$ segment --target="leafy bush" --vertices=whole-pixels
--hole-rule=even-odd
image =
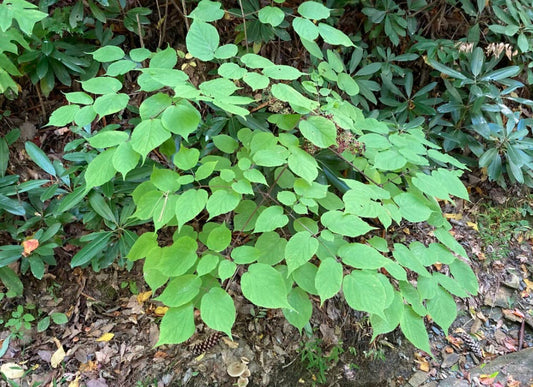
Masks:
[[[126,5],[118,1],[101,2],[100,6],[89,0],[87,10],[82,1],[77,1],[71,6],[55,7],[56,1],[40,2],[40,8],[23,0],[9,0],[0,5],[0,33],[6,43],[0,47],[0,93],[7,93],[14,96],[18,94],[19,87],[12,77],[29,76],[33,84],[38,84],[41,91],[46,97],[53,90],[57,81],[66,86],[71,86],[72,78],[91,79],[96,75],[100,67],[99,62],[93,60],[89,53],[101,46],[119,45],[125,41],[125,35],[113,36],[112,29],[104,26],[108,19],[120,17],[126,29],[136,34],[144,33],[142,26],[150,23],[146,16],[152,12],[148,9],[140,7],[125,9]]]
[[[42,278],[45,271],[45,264],[55,264],[53,248],[59,245],[51,240],[58,231],[61,225],[54,219],[48,224],[50,228],[46,231],[42,228],[30,238],[25,238],[25,233],[34,228],[38,228],[50,220],[50,215],[44,208],[42,201],[47,199],[50,191],[42,187],[48,180],[30,180],[19,184],[19,175],[5,175],[8,164],[9,153],[8,146],[17,140],[19,131],[11,131],[4,137],[0,137],[0,218],[2,222],[0,230],[8,232],[13,240],[20,244],[7,244],[0,247],[0,279],[8,289],[7,295],[11,297],[22,294],[23,286],[16,274],[8,265],[22,258],[21,270],[24,274],[29,268],[35,277]],[[44,156],[48,162],[47,167],[55,171],[53,166],[39,148],[32,144],[28,150],[38,157]],[[24,195],[29,192],[27,201],[21,201],[21,195]],[[21,216],[28,217],[22,221]]]
[[[18,91],[18,87],[11,76],[21,76],[22,74],[13,61],[6,53],[17,55],[19,51],[19,47],[15,43],[24,48],[29,49],[29,45],[26,39],[22,33],[29,37],[35,24],[47,16],[45,13],[39,11],[36,6],[24,0],[7,0],[0,4],[0,38],[3,43],[0,46],[0,94],[8,93],[17,95]],[[14,19],[19,27],[13,24]]]
[[[453,239],[437,200],[451,200],[450,195],[467,199],[467,191],[459,179],[464,165],[438,150],[419,126],[399,129],[373,118],[368,118],[350,101],[359,94],[359,83],[349,75],[339,52],[356,52],[351,38],[326,22],[331,10],[316,2],[302,2],[291,24],[313,62],[305,72],[286,65],[276,65],[265,57],[249,53],[240,56],[236,44],[220,44],[219,32],[211,23],[224,17],[219,3],[203,0],[189,16],[194,20],[185,39],[190,56],[213,64],[217,76],[195,85],[184,71],[176,69],[179,57],[172,47],[153,53],[146,49],[133,49],[127,54],[119,47],[107,46],[92,53],[94,59],[106,64],[107,74],[81,82],[83,91],[65,94],[70,104],[55,110],[48,125],[63,126],[71,123],[87,129],[104,116],[118,123],[84,136],[98,153],[85,170],[81,191],[96,203],[93,207],[109,227],[116,223],[116,231],[91,233],[93,239],[74,258],[71,266],[88,265],[107,245],[113,234],[122,242],[125,223],[119,224],[112,208],[102,204],[123,196],[135,204],[135,212],[124,219],[153,225],[155,230],[138,236],[127,256],[132,261],[144,259],[144,276],[147,283],[169,309],[162,320],[158,345],[184,342],[195,332],[194,309],[199,309],[205,325],[230,335],[236,312],[230,285],[238,281],[244,296],[255,305],[266,308],[281,308],[288,321],[300,330],[308,324],[313,309],[309,295],[318,295],[322,302],[341,292],[352,309],[368,312],[375,336],[400,327],[408,340],[430,353],[424,318],[427,314],[446,331],[457,315],[453,296],[465,297],[477,293],[477,283],[462,246]],[[406,245],[397,240],[391,247],[385,239],[371,234],[374,229],[385,229],[402,222],[429,222],[436,241],[426,246],[416,241]],[[137,109],[130,105],[130,95],[121,91],[123,74],[138,74],[136,83],[145,97]],[[257,20],[272,27],[280,20],[279,11],[262,11]],[[238,91],[264,90],[263,101],[256,101]],[[164,228],[174,233],[168,241],[157,233]],[[448,266],[441,273],[431,268],[437,261]],[[119,188],[124,184],[136,186],[133,192]]]
[[[136,238],[136,234],[122,228],[136,224],[128,219],[134,210],[132,200],[121,197],[121,192],[130,193],[136,188],[134,182],[115,185],[114,200],[109,200],[108,196],[93,192],[85,198],[85,185],[80,184],[83,180],[83,174],[77,175],[95,155],[96,151],[88,152],[84,148],[86,141],[82,138],[68,143],[65,147],[64,159],[70,164],[67,170],[59,160],[52,162],[41,149],[31,142],[25,143],[25,149],[29,157],[46,175],[49,179],[39,179],[20,182],[20,175],[6,173],[9,163],[9,146],[15,142],[20,134],[18,130],[12,130],[4,137],[0,137],[0,220],[0,229],[12,240],[0,247],[0,279],[8,289],[7,296],[12,297],[22,295],[23,286],[15,271],[9,265],[19,261],[21,274],[31,272],[34,277],[41,279],[49,266],[56,265],[54,249],[64,243],[63,225],[79,221],[83,222],[85,229],[98,231],[68,241],[73,245],[87,245],[74,256],[73,264],[84,264],[91,261],[92,268],[97,271],[110,265],[118,260],[118,265],[131,267],[125,259],[126,255]],[[106,243],[96,250],[94,245],[103,241]],[[142,173],[143,168],[139,168],[138,172]]]
[[[520,119],[519,113],[513,113],[508,106],[516,102],[532,105],[533,101],[517,98],[514,92],[524,84],[511,78],[520,72],[520,66],[510,66],[494,69],[502,57],[494,57],[488,62],[481,48],[477,47],[470,52],[461,55],[458,70],[453,69],[429,58],[428,63],[443,74],[456,81],[444,80],[446,88],[445,98],[449,101],[438,107],[437,111],[443,114],[438,116],[439,124],[432,129],[444,138],[443,144],[447,151],[455,148],[470,149],[479,159],[479,165],[486,168],[489,178],[505,185],[502,171],[506,169],[511,182],[525,183],[529,186],[533,186],[533,172],[531,168],[533,160],[533,144],[530,139],[526,138],[529,132],[526,128],[530,120]],[[504,130],[502,121],[507,121]],[[454,128],[449,131],[444,128]],[[497,85],[504,85],[503,89]],[[451,117],[451,122],[446,119]]]
[[[495,1],[489,8],[481,1],[475,3],[465,0],[442,3],[378,1],[373,3],[362,0],[347,2],[361,8],[364,18],[348,9],[350,19],[364,24],[364,32],[358,31],[354,38],[359,47],[350,54],[344,51],[344,60],[350,62],[348,72],[360,87],[359,94],[351,97],[352,102],[361,107],[366,116],[388,122],[401,129],[416,127],[427,122],[429,138],[447,151],[453,153],[470,166],[484,168],[489,179],[505,187],[509,182],[532,185],[530,134],[514,129],[522,118],[516,113],[533,105],[529,97],[529,91],[524,85],[525,79],[529,85],[532,79],[530,46],[531,12],[524,2]],[[457,40],[445,39],[447,24],[454,25],[460,20],[460,24],[449,36]],[[502,125],[510,120],[515,123],[508,126],[509,141],[502,137]],[[423,25],[424,18],[438,22]],[[521,125],[527,127],[528,121],[524,120]]]

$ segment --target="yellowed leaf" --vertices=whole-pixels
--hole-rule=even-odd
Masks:
[[[419,369],[424,372],[429,372],[430,366],[429,362],[426,360],[419,362]]]
[[[60,346],[54,353],[51,358],[51,367],[53,368],[57,368],[63,360],[64,359],[66,354],[62,346]]]
[[[528,292],[533,291],[533,281],[531,281],[527,279],[523,279],[523,280],[526,285],[526,291]]]
[[[22,242],[23,251],[22,255],[26,257],[28,257],[34,249],[35,251],[39,245],[39,241],[36,239],[30,239]]]
[[[161,358],[163,359],[168,357],[168,353],[167,353],[163,351],[158,351],[154,354],[154,358]]]
[[[226,337],[222,337],[222,339],[226,345],[230,348],[234,349],[239,347],[239,343],[235,341],[233,341]]]
[[[79,387],[79,382],[80,376],[81,375],[77,374],[75,379],[68,384],[68,387]]]
[[[195,357],[195,361],[199,362],[200,361],[204,358],[206,353],[205,352],[199,355],[200,356]]]
[[[466,222],[467,225],[476,231],[479,231],[477,223],[473,222],[468,222],[470,221]]]
[[[169,308],[167,307],[161,306],[157,306],[154,311],[154,315],[159,316],[163,316],[165,315]]]
[[[10,362],[8,363],[4,363],[0,368],[0,373],[1,373],[8,379],[16,379],[20,378],[25,375],[24,374],[25,372],[23,368],[19,365],[15,363]]]
[[[459,213],[445,213],[444,216],[448,219],[461,220],[463,217],[463,215]]]
[[[146,291],[148,292],[139,293],[137,296],[137,301],[141,304],[148,300],[151,296],[152,295],[152,291]]]
[[[98,369],[98,365],[96,361],[89,360],[87,363],[81,363],[79,367],[79,371],[83,373],[86,372],[95,371]]]
[[[493,385],[495,380],[495,376],[490,375],[486,374],[482,374],[479,376],[479,380],[482,385]]]
[[[102,335],[97,339],[95,340],[98,342],[107,342],[111,340],[114,336],[114,333],[108,332],[109,333],[105,333]]]

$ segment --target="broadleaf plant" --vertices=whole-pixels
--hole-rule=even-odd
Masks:
[[[169,308],[162,320],[158,345],[184,342],[194,334],[194,309],[198,309],[206,326],[230,335],[236,312],[229,288],[230,282],[239,282],[243,295],[256,306],[282,309],[288,321],[300,330],[309,323],[312,307],[309,295],[318,295],[322,302],[341,293],[352,308],[369,313],[375,336],[400,327],[409,341],[430,353],[424,318],[429,316],[446,331],[457,311],[452,295],[476,295],[478,286],[463,249],[453,238],[437,200],[468,199],[468,193],[459,178],[462,165],[439,151],[439,147],[427,140],[421,126],[399,131],[373,118],[368,118],[350,101],[359,89],[335,52],[320,46],[319,36],[329,45],[352,51],[354,44],[346,34],[328,24],[312,22],[329,18],[330,10],[315,2],[304,2],[291,23],[311,57],[311,67],[301,71],[254,54],[220,56],[218,32],[210,22],[222,18],[222,13],[210,13],[213,2],[202,0],[190,17],[194,19],[186,43],[192,57],[218,65],[213,77],[196,85],[179,69],[177,51],[169,47],[156,53],[134,50],[127,54],[114,49],[99,49],[93,59],[110,63],[107,74],[82,83],[83,94],[70,95],[71,104],[52,113],[49,125],[62,126],[72,121],[76,126],[94,125],[103,117],[122,122],[86,136],[98,152],[85,173],[86,193],[110,192],[123,179],[137,183],[130,195],[137,209],[131,216],[137,223],[153,224],[154,230],[138,236],[127,257],[132,261],[144,260],[144,278],[150,287]],[[386,230],[402,222],[426,222],[434,228],[435,241],[428,246],[418,243],[389,245],[384,239],[365,239],[374,229]],[[110,68],[116,63],[129,63],[125,73],[136,73],[139,89],[146,97],[128,123],[121,114],[132,103]],[[259,19],[273,25],[280,21],[280,12],[269,9],[260,13]],[[263,89],[264,103],[240,93],[246,83],[252,89]],[[158,230],[172,230],[172,240],[158,241]],[[448,266],[452,276],[446,276],[433,266],[437,261]],[[105,235],[96,235],[91,243],[104,243]],[[449,161],[451,170],[442,168]]]

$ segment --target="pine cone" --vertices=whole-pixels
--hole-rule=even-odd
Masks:
[[[223,332],[218,331],[216,332],[215,332],[206,339],[199,343],[192,346],[191,347],[190,349],[194,356],[197,356],[207,351],[213,347],[219,342],[220,338],[224,335]]]
[[[476,340],[466,333],[460,332],[456,334],[463,340],[463,341],[468,350],[473,353],[476,357],[480,358],[480,359],[484,357],[483,351],[482,350],[479,344]]]

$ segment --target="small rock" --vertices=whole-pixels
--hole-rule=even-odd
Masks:
[[[422,385],[426,380],[427,376],[426,372],[420,371],[416,371],[413,376],[409,379],[408,384],[413,387],[417,387]]]
[[[518,276],[514,273],[509,273],[509,277],[507,281],[503,281],[503,284],[510,288],[517,289],[519,289],[521,280],[519,276]]]
[[[469,387],[470,383],[467,381],[463,379],[457,379],[453,376],[444,380],[439,383],[439,387]]]
[[[447,354],[445,355],[443,361],[441,365],[442,368],[449,368],[458,362],[460,355],[454,352],[455,353]]]
[[[493,307],[495,306],[509,308],[509,302],[513,295],[513,293],[510,289],[503,287],[499,287],[495,294],[489,294],[485,295],[484,300],[484,304]]]
[[[505,340],[507,337],[507,335],[500,329],[496,329],[494,332],[494,339],[498,344],[502,345]]]
[[[507,320],[514,322],[522,322],[523,318],[519,316],[512,310],[506,309],[502,309],[503,315]]]
[[[470,333],[474,334],[475,333],[481,328],[482,324],[482,320],[476,317],[475,316],[474,322],[471,327],[470,329]]]
[[[491,308],[488,312],[488,319],[486,325],[487,326],[489,327],[492,326],[490,321],[488,320],[496,321],[496,322],[502,319],[503,318],[503,314],[500,308]]]
[[[44,361],[48,363],[50,363],[52,355],[52,352],[50,351],[44,350],[41,350],[37,351],[38,356]]]

